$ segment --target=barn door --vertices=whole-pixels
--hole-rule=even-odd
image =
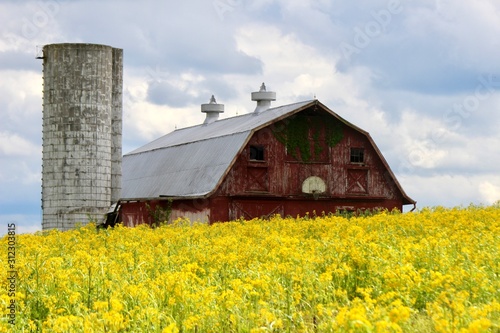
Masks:
[[[358,194],[368,194],[368,174],[367,170],[361,169],[347,169],[347,193]]]
[[[230,219],[234,220],[242,218],[248,220],[255,218],[263,218],[265,219],[277,214],[284,215],[284,209],[283,204],[274,201],[270,201],[264,200],[265,201],[253,200],[233,200],[230,206]]]
[[[247,167],[247,181],[246,190],[250,192],[254,191],[261,192],[269,192],[269,181],[267,167]]]

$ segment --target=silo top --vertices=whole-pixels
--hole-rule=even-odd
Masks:
[[[50,50],[54,51],[59,49],[63,50],[64,49],[79,49],[87,51],[94,51],[117,50],[123,50],[121,49],[115,48],[110,46],[101,44],[79,43],[58,43],[54,44],[48,44],[43,47],[44,58],[46,57],[48,52],[46,51]]]

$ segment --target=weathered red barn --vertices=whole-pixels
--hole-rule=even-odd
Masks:
[[[120,202],[120,217],[125,225],[132,226],[142,223],[153,223],[159,216],[160,208],[171,207],[171,220],[184,216],[192,220],[210,223],[244,218],[265,217],[276,214],[293,216],[326,212],[351,211],[381,208],[402,210],[403,205],[416,204],[404,191],[381,153],[368,133],[347,121],[317,100],[313,100],[271,108],[269,103],[275,99],[275,93],[265,91],[264,85],[259,92],[252,93],[252,99],[258,102],[255,112],[230,118],[218,120],[219,113],[223,111],[223,105],[217,104],[213,98],[209,104],[202,104],[202,111],[207,114],[204,124],[176,130],[123,156],[123,183],[122,198]]]

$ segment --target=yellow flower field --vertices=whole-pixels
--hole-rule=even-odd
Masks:
[[[367,217],[316,216],[313,212],[305,218],[273,218],[269,220],[236,221],[208,226],[180,220],[174,224],[153,229],[147,227],[104,229],[96,230],[92,224],[66,233],[57,231],[19,235],[16,244],[16,312],[15,327],[8,322],[9,306],[7,254],[0,257],[1,282],[0,301],[4,315],[0,322],[0,332],[500,332],[500,206],[491,207],[435,208],[405,214],[385,212]],[[7,253],[7,236],[1,242]]]

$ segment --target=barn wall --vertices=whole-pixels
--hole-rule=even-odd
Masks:
[[[168,207],[169,203],[165,200],[152,200],[148,201],[121,202],[120,219],[124,226],[133,227],[140,224],[145,224],[152,225],[155,220],[154,217],[154,212],[158,207],[164,210]],[[210,212],[211,210],[208,199],[195,199],[193,200],[183,200],[173,201],[171,205],[171,213],[168,222],[170,223],[181,217],[186,218],[193,222],[210,223]]]
[[[123,202],[121,206],[120,216],[119,221],[123,223],[124,226],[132,227],[136,226],[140,224],[151,224],[152,220],[147,210],[144,202]]]
[[[399,201],[381,200],[377,200],[361,203],[355,200],[344,200],[338,199],[330,200],[320,199],[316,200],[312,199],[291,199],[257,198],[250,198],[233,198],[229,205],[229,220],[235,220],[241,218],[245,219],[262,218],[268,218],[274,215],[287,216],[295,217],[308,215],[312,216],[340,212],[355,212],[378,209],[385,207],[397,207],[401,205]]]
[[[210,221],[210,208],[206,208],[200,211],[195,211],[183,210],[173,209],[169,221],[170,223],[180,218],[185,218],[192,222],[203,223],[209,223]]]
[[[208,199],[201,199],[185,200],[180,200],[172,202],[172,211],[169,222],[175,221],[177,219],[182,217],[187,218],[193,222],[210,223],[210,211],[211,213],[210,200]]]

